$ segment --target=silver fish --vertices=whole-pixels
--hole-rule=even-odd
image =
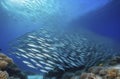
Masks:
[[[108,52],[109,54],[108,48],[103,45],[101,48],[99,45],[101,43],[96,42],[92,39],[88,38],[89,36],[84,35],[74,34],[73,35],[68,33],[64,33],[62,34],[43,29],[38,30],[40,31],[31,32],[26,34],[25,35],[18,38],[14,44],[9,44],[12,45],[10,49],[11,52],[10,53],[16,56],[17,59],[23,60],[23,63],[27,66],[34,69],[39,70],[41,71],[39,72],[47,73],[51,70],[53,70],[56,68],[57,68],[64,71],[66,69],[68,69],[76,67],[80,67],[84,65],[86,68],[91,66],[95,64],[97,60],[98,63],[100,60],[101,59],[106,60],[104,59],[108,58]],[[22,48],[25,47],[27,48]],[[18,45],[19,44],[21,45]]]

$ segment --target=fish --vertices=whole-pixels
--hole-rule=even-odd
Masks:
[[[19,48],[18,51],[23,52],[27,52],[24,50]]]
[[[29,64],[26,65],[29,67],[34,69],[38,69],[34,66]]]
[[[85,66],[85,68],[88,68],[96,64],[96,62],[101,62],[100,59],[105,60],[109,57],[111,50],[108,51],[108,47],[107,47],[102,43],[99,42],[101,41],[97,41],[91,38],[88,38],[91,36],[88,36],[89,34],[82,35],[78,33],[79,34],[74,34],[61,32],[59,33],[55,31],[52,32],[48,30],[42,29],[38,29],[40,30],[30,32],[16,39],[16,41],[10,42],[13,44],[10,44],[10,54],[16,55],[16,58],[18,58],[18,60],[22,60],[23,64],[24,64],[29,68],[36,69],[36,71],[43,73],[48,73],[53,70],[56,69],[64,71],[66,71],[66,69],[70,69],[78,67],[79,69],[81,66]],[[108,54],[109,52],[109,56]],[[103,46],[100,46],[101,45]]]
[[[53,70],[53,68],[47,67],[44,68],[47,70]]]
[[[23,54],[20,55],[25,58],[29,58],[29,57]]]
[[[28,44],[26,45],[34,48],[37,48],[38,46],[31,44]]]
[[[40,71],[44,73],[48,73],[48,71],[46,70],[40,69]]]
[[[21,61],[24,63],[28,65],[30,64],[31,66],[31,63],[27,61]]]

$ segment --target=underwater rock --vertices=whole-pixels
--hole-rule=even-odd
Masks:
[[[0,69],[3,69],[7,67],[8,65],[13,63],[13,60],[5,55],[5,54],[0,53]]]
[[[0,71],[0,79],[8,79],[9,77],[8,73],[5,71]]]
[[[120,77],[115,78],[118,79],[120,79]]]
[[[48,73],[44,75],[44,79],[47,79],[47,78],[53,78],[53,77],[56,77],[56,79],[61,79],[61,77],[62,77],[67,74],[67,73],[69,74],[69,73],[74,73],[74,76],[80,76],[83,71],[82,69],[84,69],[84,66],[81,66],[82,67],[68,68],[68,69],[66,69],[65,71],[63,71],[58,68],[56,68],[54,70],[50,71]],[[70,72],[68,73],[68,72]]]
[[[0,60],[0,69],[3,69],[7,67],[8,63],[6,61]]]
[[[80,79],[80,76],[72,76],[74,77],[70,78],[71,79]]]
[[[119,73],[118,72],[117,77],[120,77],[120,70]]]
[[[120,79],[120,65],[115,65],[117,66],[102,66],[104,67],[97,66],[91,67],[87,70],[89,71],[79,70],[80,69],[76,70],[76,72],[72,71],[74,72],[64,73],[64,76],[63,74],[62,79],[116,79]],[[62,78],[55,78],[57,79],[61,79]],[[52,79],[53,78],[49,78],[47,79]],[[44,78],[46,79],[48,78]]]
[[[0,58],[3,59],[1,58],[6,58],[8,56],[4,55],[6,54],[0,53]]]
[[[76,68],[78,69],[73,68],[71,71],[69,70],[71,72],[67,73],[64,72],[63,77],[62,75],[62,79],[118,79],[120,78],[120,65],[113,66],[109,66],[105,65],[107,66],[95,66],[91,67],[86,71],[84,70],[80,70],[83,68]],[[61,79],[61,78],[60,78],[63,72],[61,70],[62,73],[57,72],[53,71],[51,72],[55,75],[53,76],[57,79]],[[49,77],[53,75],[50,73],[48,78],[43,78],[46,79],[52,79],[53,77],[50,77],[52,78]],[[55,77],[56,76],[58,75],[59,73],[59,77]]]
[[[10,77],[13,77],[13,79],[16,78],[14,79],[18,78],[23,79],[27,79],[27,75],[18,68],[15,64],[10,64],[12,65],[7,66],[5,70],[8,72]]]
[[[100,70],[104,69],[102,68],[104,67],[101,67],[97,66],[99,67],[95,66],[97,67],[92,67],[88,69],[88,72],[96,74],[99,74]]]
[[[97,79],[96,75],[92,73],[82,73],[82,76],[81,74],[80,79]]]
[[[70,73],[68,72],[64,74],[62,78],[63,79],[71,79],[74,75],[74,73]]]
[[[120,56],[115,56],[110,60],[109,65],[116,65],[120,63]]]
[[[8,78],[8,73],[10,77],[9,79],[27,79],[27,78],[26,74],[19,69],[14,63],[13,60],[4,54],[0,53],[0,70],[1,68],[0,75],[0,79],[8,79],[7,76]],[[4,77],[6,78],[1,78]]]
[[[79,69],[75,71],[77,72],[74,71],[70,73],[75,73],[69,77],[70,74],[68,72],[68,74],[69,79],[114,79],[120,79],[120,65],[118,64],[114,66],[111,65],[111,66],[107,64],[105,65],[107,66],[95,66],[91,67],[87,70],[86,71],[84,70],[79,70]],[[119,57],[115,58],[111,58],[114,59],[117,60],[115,59],[119,60]],[[65,77],[64,75],[64,78],[65,79],[65,78],[68,79],[68,78]]]
[[[77,76],[80,76],[81,75],[83,71],[81,70],[79,70],[75,72],[76,77]]]
[[[104,76],[108,73],[107,72],[104,68],[103,70],[100,70],[99,73],[100,76]]]
[[[9,75],[16,73],[14,74],[19,73],[21,72],[19,68],[14,64],[12,64],[8,66],[8,68],[7,66],[5,70],[6,70],[11,74]]]
[[[116,69],[108,69],[107,72],[106,77],[109,79],[114,79],[118,76],[116,75],[120,72]]]
[[[118,66],[114,66],[108,67],[110,66],[106,67],[102,67],[104,68],[100,70],[99,73],[99,75],[98,73],[95,75],[98,75],[103,79],[117,79],[118,78],[119,79],[120,75],[120,67],[118,67],[119,65]],[[93,68],[94,70],[94,67]]]
[[[49,73],[44,74],[43,79],[53,79],[51,78],[61,79],[62,76],[65,72],[62,71],[57,69],[57,68],[53,70],[48,72]]]

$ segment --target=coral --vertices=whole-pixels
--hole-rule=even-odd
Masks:
[[[0,71],[0,79],[9,79],[6,77],[8,77],[8,73],[10,77],[8,78],[10,79],[27,79],[26,73],[25,75],[13,62],[13,60],[4,54],[0,53],[0,69],[3,71]],[[6,71],[6,72],[5,73],[5,71]]]
[[[104,76],[108,73],[107,72],[104,68],[103,70],[100,70],[99,73],[100,76]]]
[[[120,56],[115,56],[110,60],[109,65],[116,65],[120,63]]]
[[[0,60],[0,69],[3,69],[7,67],[8,63],[6,61],[2,60]]]
[[[96,74],[99,74],[100,70],[104,69],[102,68],[104,67],[101,67],[97,66],[99,67],[95,66],[97,67],[92,67],[88,69],[88,72]]]
[[[108,69],[107,72],[106,76],[108,76],[106,77],[110,79],[114,79],[118,76],[116,75],[120,72],[116,69]]]
[[[5,54],[0,53],[0,69],[5,69],[8,65],[13,63],[13,60],[5,55]]]
[[[82,75],[80,74],[84,71],[81,70],[79,70],[75,72],[75,75],[79,75],[77,76]]]
[[[120,77],[115,78],[118,79],[120,79]]]
[[[3,61],[5,61],[9,64],[13,63],[13,60],[11,58],[7,57],[3,59],[5,60]]]
[[[0,71],[0,79],[8,79],[9,77],[8,73],[5,71]]]
[[[65,73],[62,78],[63,79],[71,79],[74,75],[74,73]]]
[[[120,70],[119,73],[118,72],[117,76],[120,77]]]
[[[83,73],[80,77],[80,79],[97,79],[97,76],[95,74],[91,73]]]
[[[12,79],[16,78],[14,79],[20,79],[18,78],[23,79],[27,79],[27,78],[26,74],[19,69],[15,64],[10,64],[12,65],[7,66],[5,70],[9,73],[9,75],[11,78]],[[12,78],[13,77],[15,78]]]
[[[0,54],[0,58],[2,59],[7,57],[5,54],[1,53]]]
[[[120,65],[115,65],[117,66],[104,66],[106,67],[95,66],[88,69],[88,71],[79,70],[73,73],[68,73],[64,74],[62,79],[120,79]]]
[[[109,61],[110,62],[108,59],[104,66],[103,65],[101,66],[95,66],[91,67],[86,70],[84,68],[79,70],[79,69],[75,71],[71,71],[71,73],[65,73],[62,78],[63,79],[120,79],[120,64],[118,63],[119,61],[120,63],[119,59],[120,57],[117,56],[117,57],[112,58],[112,60],[117,61],[117,64],[117,65],[112,66],[114,65],[109,65]],[[52,79],[51,77],[50,79]],[[58,79],[57,77],[56,79]]]
[[[120,77],[120,68],[118,64],[117,66],[105,67],[100,70],[98,74],[95,74],[101,76],[102,78],[103,79],[119,79]],[[88,70],[91,71],[92,73],[96,73],[94,72],[92,72],[96,70],[96,67],[93,67]]]
[[[80,79],[84,79],[89,75],[86,73],[82,73],[82,76],[81,74]]]

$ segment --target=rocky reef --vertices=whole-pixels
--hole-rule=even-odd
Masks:
[[[120,79],[120,56],[115,56],[111,58],[112,59],[106,60],[106,62],[98,64],[100,65],[93,66],[89,68],[86,70],[84,68],[80,70],[81,69],[75,70],[77,71],[64,72],[64,73],[61,78],[59,77],[60,78],[53,76],[55,77],[44,77],[44,79]],[[57,75],[61,75],[58,73],[54,74]]]
[[[0,71],[0,79],[9,79],[9,75],[8,74],[6,71]]]
[[[17,64],[16,66],[12,59],[7,56],[4,54],[0,53],[0,79],[27,79],[27,77],[25,73],[20,70],[17,66]]]

